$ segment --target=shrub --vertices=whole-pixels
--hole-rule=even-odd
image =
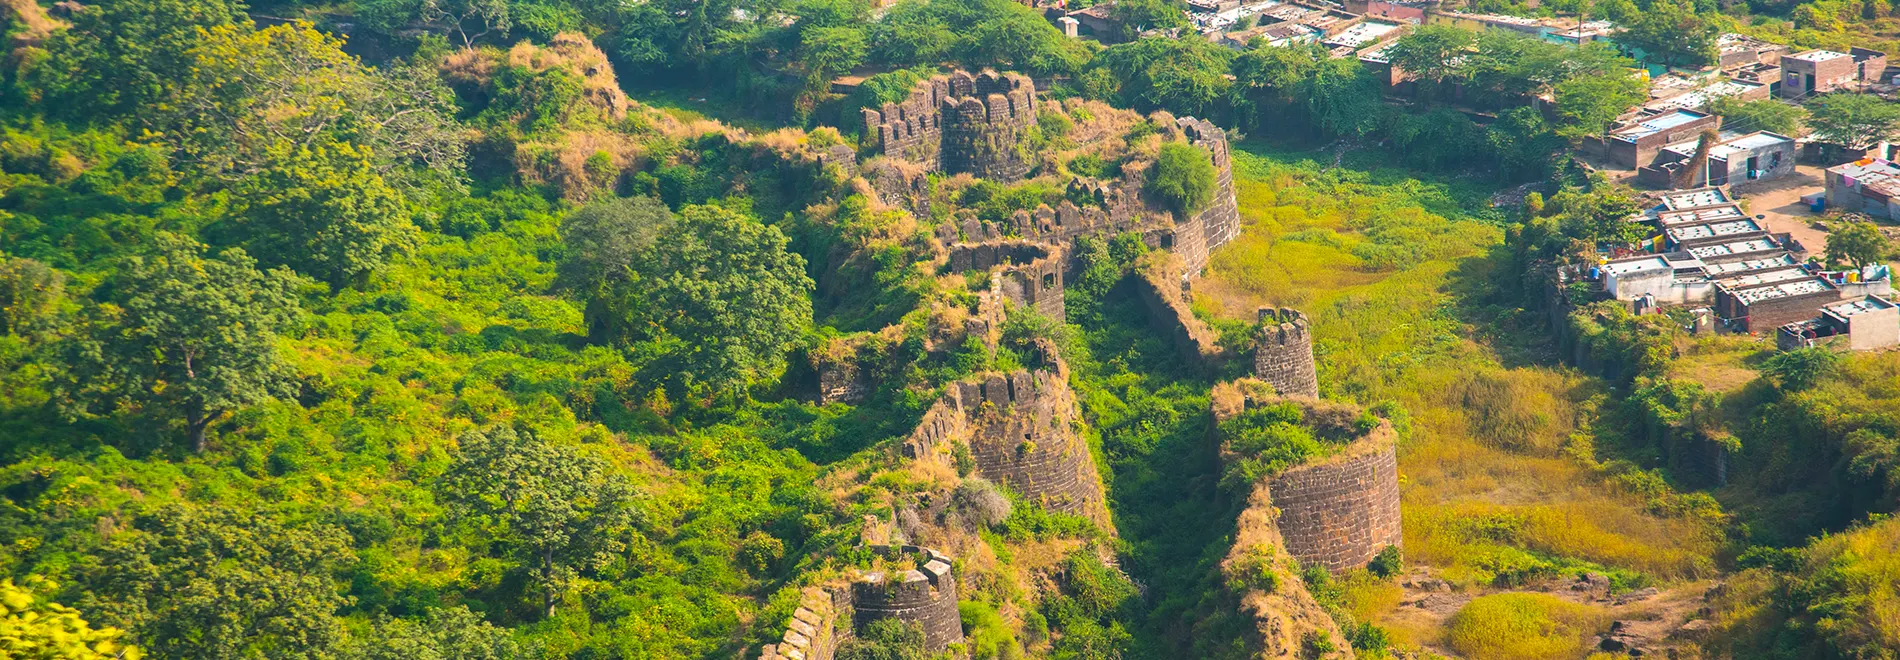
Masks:
[[[1548,594],[1530,593],[1504,593],[1475,598],[1450,619],[1449,642],[1453,649],[1476,660],[1535,659],[1578,656],[1583,650],[1584,636],[1594,632],[1607,621],[1607,614],[1596,608],[1561,600]]]
[[[1175,142],[1162,145],[1149,186],[1151,192],[1160,198],[1179,217],[1190,216],[1203,210],[1213,200],[1216,184],[1216,172],[1209,154],[1198,146]]]
[[[1367,568],[1373,574],[1383,578],[1389,578],[1404,572],[1404,565],[1401,548],[1394,545],[1388,545],[1379,552],[1369,564]]]

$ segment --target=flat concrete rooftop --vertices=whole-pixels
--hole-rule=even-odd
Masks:
[[[1745,304],[1749,304],[1769,300],[1821,293],[1837,289],[1823,277],[1812,277],[1807,279],[1790,281],[1772,285],[1742,290],[1734,292],[1735,298]]]

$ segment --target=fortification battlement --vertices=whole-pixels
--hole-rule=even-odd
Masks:
[[[1288,308],[1261,308],[1258,313],[1261,326],[1256,336],[1255,349],[1255,376],[1273,386],[1281,394],[1318,397],[1317,373],[1312,348],[1312,340],[1307,319],[1301,312]]]
[[[1051,319],[1064,319],[1066,313],[1063,297],[1065,264],[1060,246],[1019,240],[1002,240],[983,243],[954,245],[949,250],[948,261],[952,271],[985,270],[995,271],[991,281],[990,297],[1032,308]]]
[[[872,141],[874,152],[924,165],[928,169],[954,173],[969,173],[985,178],[1012,181],[1027,175],[1029,163],[1016,153],[1021,131],[1036,121],[1037,99],[1034,84],[1027,76],[986,70],[974,75],[964,71],[931,77],[916,84],[905,100],[862,111],[866,137]]]
[[[879,549],[887,557],[909,557],[916,561],[918,568],[903,570],[883,570],[864,573],[851,586],[854,628],[860,629],[877,620],[892,618],[921,625],[924,631],[926,649],[935,654],[963,640],[957,604],[957,589],[950,558],[932,549],[907,545]]]
[[[839,628],[840,613],[852,610],[851,595],[848,590],[811,587],[802,590],[800,603],[779,642],[765,645],[759,660],[832,660],[841,641],[852,635],[851,628]]]
[[[1263,480],[1269,505],[1278,513],[1274,522],[1287,552],[1305,565],[1319,565],[1335,573],[1366,566],[1385,547],[1403,545],[1395,448],[1397,434],[1385,419],[1368,428],[1364,423],[1365,416],[1360,407],[1312,399],[1266,395],[1255,380],[1218,385],[1212,396],[1212,412],[1217,424],[1251,407],[1288,401],[1302,407],[1302,424],[1318,437],[1345,444],[1336,454],[1292,467]],[[1226,445],[1222,447],[1223,460],[1231,460]]]

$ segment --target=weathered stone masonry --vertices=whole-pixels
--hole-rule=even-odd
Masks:
[[[974,75],[961,71],[945,76],[935,76],[917,85],[903,102],[885,105],[878,110],[864,109],[865,135],[873,140],[875,152],[922,164],[931,169],[954,173],[969,173],[980,177],[1007,182],[1023,178],[1031,167],[1020,148],[1021,132],[1035,122],[1037,99],[1033,83],[1025,76],[987,71]]]
[[[952,272],[993,269],[992,291],[1006,300],[1029,307],[1052,319],[1061,320],[1065,318],[1063,295],[1064,266],[1061,247],[1023,241],[997,241],[985,243],[955,245],[948,252]]]
[[[963,640],[957,606],[957,592],[951,559],[933,549],[907,545],[874,548],[887,559],[912,559],[917,565],[916,569],[871,571],[858,576],[849,586],[810,587],[803,591],[800,603],[780,641],[763,647],[760,660],[832,660],[842,641],[876,620],[894,618],[923,627],[926,647],[936,653]]]
[[[1331,460],[1295,467],[1271,479],[1268,486],[1273,505],[1280,510],[1279,527],[1289,553],[1304,564],[1322,566],[1333,572],[1363,567],[1387,546],[1401,546],[1402,536],[1395,450],[1390,433],[1375,434],[1357,442],[1372,444],[1366,447],[1355,447]]]
[[[924,631],[926,649],[933,653],[943,652],[948,646],[963,641],[957,602],[957,590],[950,559],[934,550],[903,545],[900,552],[917,558],[920,565],[914,570],[868,572],[852,585],[854,629],[862,629],[874,621],[890,618],[921,625]]]
[[[1317,397],[1319,393],[1309,324],[1303,313],[1289,308],[1262,308],[1258,312],[1261,327],[1256,340],[1255,361],[1255,373],[1257,377],[1271,385],[1281,394]]]
[[[1108,518],[1099,476],[1085,441],[1075,430],[1076,406],[1066,380],[1066,368],[1058,368],[997,374],[950,384],[943,399],[926,412],[919,426],[903,444],[904,456],[954,466],[954,446],[967,445],[979,476],[1006,486],[1024,497],[1057,511],[1086,516],[1106,526]]]

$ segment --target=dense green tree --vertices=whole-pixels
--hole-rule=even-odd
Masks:
[[[11,578],[0,580],[0,656],[17,660],[137,660],[145,656],[138,648],[123,644],[123,631],[112,628],[94,628],[75,609],[45,599],[44,593],[54,591],[58,585],[35,577],[25,585],[16,585]]]
[[[242,181],[234,194],[240,219],[235,230],[249,252],[268,264],[285,265],[334,286],[359,285],[386,268],[391,260],[409,250],[416,240],[405,199],[374,170],[369,154],[341,143],[307,148],[285,149],[274,155],[272,165]]]
[[[1822,96],[1808,103],[1809,118],[1808,124],[1813,130],[1813,138],[1855,150],[1863,150],[1879,143],[1900,137],[1900,105],[1869,94],[1835,93]]]
[[[536,434],[503,426],[462,435],[453,464],[436,484],[437,498],[447,506],[453,520],[504,546],[515,559],[530,568],[535,591],[539,592],[543,616],[552,616],[559,597],[579,578],[605,568],[625,548],[641,515],[634,487],[607,462],[573,447],[549,443]]]
[[[1623,72],[1574,77],[1558,83],[1553,90],[1553,99],[1557,114],[1564,120],[1556,130],[1563,136],[1573,139],[1603,136],[1614,127],[1617,118],[1631,107],[1647,99],[1647,89],[1642,81]]]
[[[1708,17],[1700,16],[1688,0],[1652,0],[1646,9],[1627,19],[1615,37],[1619,43],[1641,50],[1649,61],[1667,66],[1700,66],[1714,62],[1717,55],[1715,41],[1722,27]]]
[[[1354,60],[1343,58],[1322,60],[1304,81],[1300,90],[1309,111],[1321,128],[1335,135],[1354,138],[1367,135],[1378,127],[1385,109],[1379,90],[1367,71]]]
[[[73,16],[71,28],[54,33],[45,44],[47,57],[33,62],[27,73],[30,87],[42,94],[43,106],[52,114],[81,121],[126,118],[141,122],[162,102],[181,81],[190,77],[194,59],[191,53],[199,38],[199,30],[248,20],[241,11],[243,5],[235,0],[107,0],[88,4]]]
[[[1189,25],[1185,5],[1177,0],[1114,0],[1109,12],[1110,16],[1117,24],[1120,30],[1119,38],[1125,41],[1134,39],[1147,30],[1171,30]]]
[[[765,225],[741,213],[715,206],[687,206],[657,241],[650,261],[638,267],[644,278],[637,286],[650,308],[647,324],[665,337],[682,342],[668,360],[670,371],[689,387],[705,387],[713,391],[729,391],[783,369],[785,353],[810,324],[812,311],[809,295],[815,285],[805,273],[805,259],[786,250],[788,241],[777,227]]]
[[[0,336],[10,335],[33,337],[45,335],[59,326],[59,308],[65,297],[65,276],[60,272],[36,260],[21,258],[9,258],[0,253]]]
[[[1169,142],[1161,146],[1149,184],[1150,192],[1163,200],[1175,214],[1177,219],[1185,219],[1206,208],[1213,199],[1217,188],[1216,172],[1208,152],[1197,146],[1180,142]]]
[[[1415,79],[1416,88],[1421,94],[1458,80],[1460,72],[1456,63],[1477,46],[1477,34],[1456,25],[1422,25],[1401,37],[1385,50],[1391,65],[1402,70]]]
[[[490,624],[464,606],[430,609],[420,620],[403,618],[385,618],[377,621],[369,634],[358,639],[357,644],[343,655],[349,660],[512,660],[536,655],[513,639],[508,630]]]
[[[208,426],[235,410],[295,393],[295,371],[277,354],[276,339],[300,316],[299,304],[292,291],[297,278],[286,270],[258,271],[252,258],[235,248],[206,259],[203,246],[183,237],[161,234],[159,254],[130,260],[109,284],[116,304],[97,308],[91,334],[74,338],[66,347],[67,372],[59,384],[62,405],[70,414],[109,413],[126,404],[153,416],[172,415],[183,419],[194,451],[205,449]]]
[[[1627,188],[1605,185],[1600,185],[1589,191],[1562,191],[1552,197],[1548,205],[1548,210],[1558,215],[1563,234],[1569,237],[1591,242],[1632,243],[1643,239],[1644,226],[1629,220],[1641,210],[1633,192]]]
[[[1826,347],[1809,347],[1778,353],[1762,363],[1762,374],[1770,378],[1782,388],[1791,391],[1804,391],[1813,388],[1838,371],[1845,360],[1840,354]]]
[[[301,22],[254,30],[248,24],[213,27],[188,50],[190,68],[164,103],[151,108],[153,120],[163,131],[161,136],[178,148],[178,157],[210,174],[237,178],[279,165],[281,153],[335,141],[355,146],[385,174],[398,165],[417,164],[449,179],[463,164],[463,130],[453,124],[453,98],[432,73],[415,66],[399,66],[386,71],[370,70],[342,50],[342,42]]]
[[[347,642],[347,632],[334,612],[351,601],[341,594],[336,574],[355,560],[342,530],[319,524],[289,525],[257,513],[222,507],[194,508],[172,505],[136,517],[131,526],[98,551],[97,563],[84,569],[82,610],[98,613],[100,619],[131,631],[152,657],[203,660],[334,658]]]
[[[674,223],[671,212],[657,200],[649,197],[612,198],[590,204],[571,213],[562,221],[561,234],[566,247],[566,255],[560,266],[558,284],[584,299],[589,336],[598,341],[620,341],[639,337],[638,322],[646,317],[645,299],[639,286],[644,284],[639,266],[650,262],[654,242]]]
[[[1230,49],[1216,45],[1198,36],[1191,35],[1183,38],[1151,37],[1107,48],[1089,66],[1109,71],[1118,85],[1115,101],[1144,110],[1167,109],[1180,115],[1211,116],[1225,114],[1222,105],[1226,100],[1231,83],[1227,77],[1234,52]]]
[[[1850,265],[1858,270],[1869,264],[1881,262],[1891,249],[1889,242],[1876,226],[1870,222],[1850,220],[1835,227],[1828,233],[1825,251],[1826,258],[1831,263]]]
[[[1302,84],[1328,56],[1315,45],[1306,46],[1249,48],[1231,61],[1230,68],[1234,80],[1230,88],[1231,102],[1239,126],[1286,133],[1306,123],[1306,115],[1299,92]]]
[[[1722,117],[1725,125],[1739,127],[1749,131],[1760,130],[1772,132],[1791,137],[1798,136],[1809,113],[1802,107],[1771,99],[1763,99],[1751,101],[1739,101],[1731,97],[1721,97],[1710,103],[1709,112]]]
[[[367,0],[356,5],[356,14],[368,28],[392,35],[406,29],[421,28],[452,37],[466,49],[488,36],[507,37],[515,26],[522,4],[506,0]]]

